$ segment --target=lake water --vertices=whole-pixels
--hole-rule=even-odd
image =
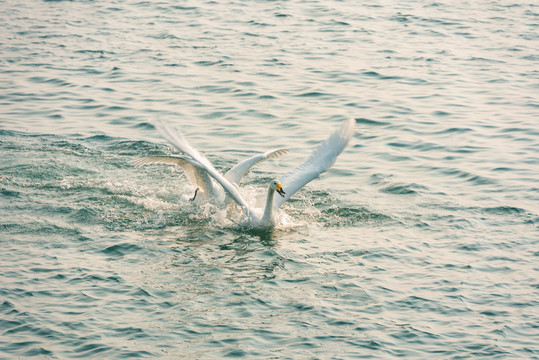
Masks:
[[[320,1],[34,1],[5,0],[0,7],[0,358],[63,358],[274,359],[472,359],[539,359],[539,5],[530,1]],[[181,169],[164,165],[132,166],[132,160],[145,155],[177,154],[150,125],[155,117],[179,128],[222,171],[250,155],[280,146],[291,150],[287,156],[259,164],[243,181],[241,190],[252,194],[305,160],[315,146],[348,117],[356,118],[356,133],[332,169],[302,189],[282,208],[289,218],[272,232],[246,232],[212,206],[188,200],[194,194]]]

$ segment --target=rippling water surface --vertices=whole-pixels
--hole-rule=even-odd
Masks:
[[[538,6],[530,1],[301,1],[6,1],[0,5],[0,358],[183,358],[310,359],[387,358],[458,359],[539,359],[539,169]],[[356,118],[356,134],[333,168],[299,192],[283,208],[289,218],[272,232],[245,232],[214,207],[188,200],[194,192],[180,169],[158,164],[135,169],[130,161],[144,155],[174,154],[174,150],[158,136],[150,120],[157,117],[178,128],[223,171],[247,156],[279,146],[292,149],[288,156],[258,165],[243,182],[243,191],[253,193],[301,162],[347,116]]]

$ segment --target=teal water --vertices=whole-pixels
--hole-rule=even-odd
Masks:
[[[0,358],[105,358],[388,359],[539,359],[539,167],[538,6],[532,2],[482,1],[449,2],[372,0],[367,2],[319,1],[152,2],[144,1],[6,1],[0,5]],[[289,219],[271,232],[246,232],[212,206],[188,201],[194,192],[180,169],[162,165],[134,168],[130,161],[144,155],[174,154],[174,150],[158,136],[150,121],[156,117],[182,129],[192,143],[223,171],[248,156],[276,147],[291,148],[288,156],[258,165],[243,182],[243,191],[253,193],[300,163],[343,119],[356,118],[356,135],[332,168],[295,195],[283,208]]]

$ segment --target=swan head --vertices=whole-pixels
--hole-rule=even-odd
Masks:
[[[285,193],[286,194],[282,186],[278,181],[274,180],[273,180],[270,185],[270,187],[274,189],[281,197],[285,197]]]

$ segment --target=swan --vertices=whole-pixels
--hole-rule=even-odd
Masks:
[[[317,146],[306,160],[294,169],[284,175],[278,180],[272,180],[269,184],[267,190],[265,204],[261,209],[250,206],[240,193],[237,185],[242,176],[255,164],[273,155],[280,156],[285,149],[272,150],[241,162],[224,175],[218,172],[207,158],[190,145],[180,131],[159,120],[154,121],[154,125],[159,133],[185,155],[177,157],[151,157],[139,161],[139,163],[161,162],[178,164],[189,169],[193,181],[200,185],[210,194],[220,194],[215,182],[221,186],[223,191],[230,200],[237,204],[246,216],[246,224],[249,228],[261,230],[273,229],[276,221],[275,216],[277,209],[295,193],[305,185],[330,168],[335,162],[338,155],[342,152],[353,136],[355,123],[355,119],[350,118],[342,122],[341,126],[324,141]]]

